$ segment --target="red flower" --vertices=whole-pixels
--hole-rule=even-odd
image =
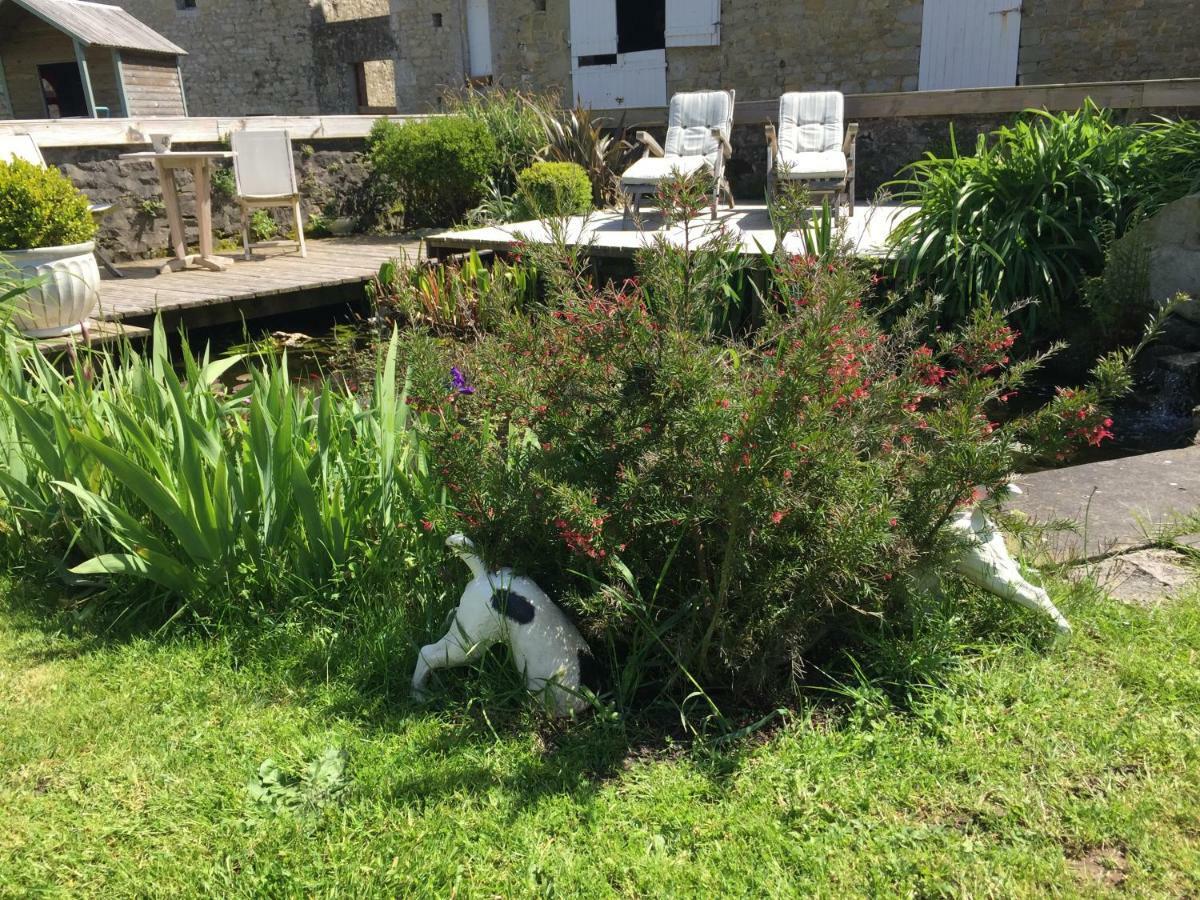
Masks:
[[[771,522],[776,525],[780,524],[788,513],[788,510],[776,510],[770,515]]]

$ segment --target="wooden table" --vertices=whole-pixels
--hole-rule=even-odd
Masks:
[[[220,272],[232,264],[231,260],[215,256],[212,235],[211,175],[213,160],[233,158],[232,151],[170,151],[164,152],[144,151],[119,155],[119,160],[131,162],[150,162],[154,164],[159,176],[170,228],[174,257],[160,268],[160,272],[197,268]],[[194,178],[199,254],[188,254],[184,225],[175,173],[178,168],[191,171]]]

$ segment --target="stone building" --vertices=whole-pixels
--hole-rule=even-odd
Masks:
[[[396,44],[389,18],[388,0],[105,0],[122,7],[189,53],[182,61],[189,113],[194,116],[346,114],[395,110],[394,67]]]
[[[474,79],[533,89],[553,88],[601,108],[662,106],[674,91],[717,86],[735,88],[744,99],[766,99],[788,90],[830,87],[849,93],[907,91],[922,89],[1167,78],[1200,76],[1200,54],[1184,23],[1197,20],[1197,0],[758,0],[390,0],[392,24],[397,39],[396,98],[401,113],[436,110],[440,88]]]

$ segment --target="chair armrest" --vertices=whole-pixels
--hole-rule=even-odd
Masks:
[[[727,137],[719,126],[711,129],[712,136],[717,139],[721,145],[723,156],[727,159],[732,156],[732,147]]]
[[[647,132],[639,130],[636,134],[636,140],[645,146],[645,155],[661,157],[665,156],[664,151],[655,139]]]
[[[847,126],[843,146],[843,153],[849,155],[853,153],[856,145],[856,141],[859,128],[859,123],[849,123]]]
[[[768,152],[767,167],[768,172],[773,171],[776,161],[778,158],[779,149],[776,129],[773,123],[768,122],[765,126],[765,134]]]

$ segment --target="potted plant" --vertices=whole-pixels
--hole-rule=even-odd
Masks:
[[[14,308],[12,321],[26,336],[45,337],[77,332],[98,303],[99,273],[93,252],[96,227],[86,198],[59,170],[16,159],[10,162],[0,161],[0,254],[17,269],[20,276],[35,282]]]

